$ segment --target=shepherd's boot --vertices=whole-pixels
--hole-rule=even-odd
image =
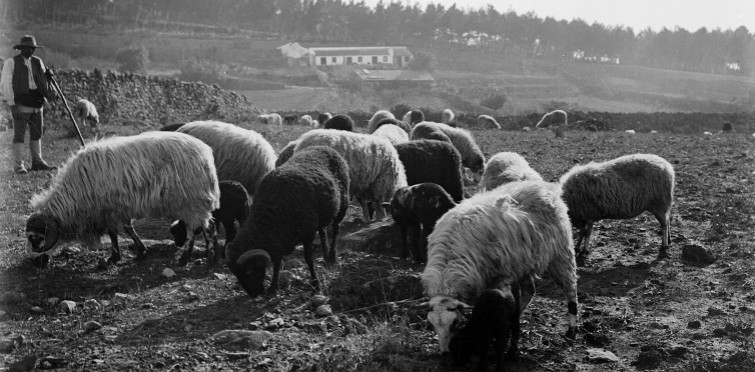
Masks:
[[[57,167],[49,165],[42,159],[41,150],[41,141],[37,140],[38,141],[30,141],[29,145],[32,159],[32,165],[30,169],[32,171],[48,171],[57,169]]]
[[[14,173],[19,174],[26,174],[27,170],[24,165],[23,155],[24,153],[24,143],[13,143],[12,146],[13,168]]]

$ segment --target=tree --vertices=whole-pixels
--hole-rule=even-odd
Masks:
[[[432,72],[436,69],[438,64],[436,56],[434,54],[422,51],[418,51],[414,53],[414,58],[410,62],[408,66],[409,70],[426,71]]]

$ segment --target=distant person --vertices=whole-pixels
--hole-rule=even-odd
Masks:
[[[57,167],[49,165],[43,160],[41,149],[41,139],[43,132],[43,107],[47,99],[55,99],[56,95],[49,84],[48,79],[52,75],[52,71],[47,69],[40,58],[33,56],[36,49],[43,47],[36,44],[34,36],[27,35],[22,37],[20,43],[12,47],[20,51],[18,55],[4,61],[0,81],[0,88],[3,98],[11,108],[14,134],[12,142],[13,171],[18,174],[26,174],[27,170],[25,166],[23,157],[26,128],[29,127],[29,147],[31,155],[31,165],[28,170],[35,171],[46,171],[58,169]]]

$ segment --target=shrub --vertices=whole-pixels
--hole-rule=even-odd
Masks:
[[[437,67],[438,63],[437,59],[435,55],[431,53],[421,51],[417,51],[407,67],[411,70],[424,71],[433,72]]]
[[[481,100],[480,105],[489,108],[493,110],[497,110],[503,107],[507,99],[505,95],[501,93],[498,93]]]
[[[119,69],[121,71],[136,72],[144,72],[149,64],[149,54],[147,48],[144,46],[131,46],[118,50],[115,57],[116,61],[120,64]]]

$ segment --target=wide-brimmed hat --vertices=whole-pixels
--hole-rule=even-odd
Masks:
[[[21,39],[20,43],[14,46],[13,45],[13,49],[19,49],[19,51],[22,47],[43,48],[43,46],[37,45],[36,42],[35,37],[31,35],[26,35],[21,38]]]

